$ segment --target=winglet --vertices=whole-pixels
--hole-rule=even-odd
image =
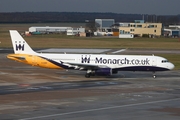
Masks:
[[[20,34],[15,30],[9,30],[10,34],[13,47],[15,55],[16,54],[28,54],[26,53],[31,54],[35,54],[35,53],[31,48],[26,42]]]

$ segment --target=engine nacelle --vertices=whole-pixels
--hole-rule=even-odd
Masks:
[[[96,76],[97,75],[107,76],[112,75],[112,69],[110,68],[102,68],[95,71]]]

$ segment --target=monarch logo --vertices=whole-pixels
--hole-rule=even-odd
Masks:
[[[25,43],[24,41],[22,45],[21,43],[18,44],[16,40],[16,51],[20,50],[23,51],[24,51],[24,43]]]
[[[80,62],[85,63],[90,63],[90,55],[87,55],[83,56],[82,54],[82,61]]]

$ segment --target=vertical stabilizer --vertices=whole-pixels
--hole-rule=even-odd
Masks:
[[[13,46],[14,52],[16,54],[28,54],[26,53],[31,54],[35,54],[35,53],[23,38],[16,30],[10,30],[10,32],[9,30],[10,34]]]

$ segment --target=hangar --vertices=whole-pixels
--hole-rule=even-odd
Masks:
[[[56,33],[65,32],[70,29],[72,29],[72,27],[52,27],[46,26],[44,27],[31,27],[29,28],[29,32],[33,33],[34,32],[47,33]]]

